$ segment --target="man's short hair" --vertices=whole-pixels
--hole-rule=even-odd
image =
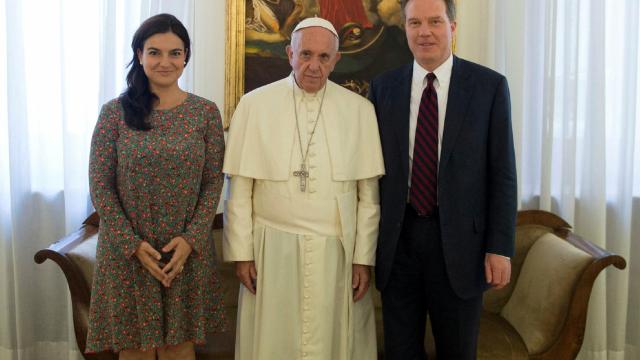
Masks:
[[[455,21],[456,13],[456,7],[455,0],[442,0],[444,3],[446,8],[446,12],[448,17],[450,21]],[[406,6],[411,0],[401,0],[401,4],[403,12],[403,15],[406,15],[405,10]]]

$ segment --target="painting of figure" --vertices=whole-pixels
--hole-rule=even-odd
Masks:
[[[330,79],[366,97],[370,79],[382,72],[409,62],[412,58],[404,36],[402,15],[399,0],[244,0],[244,19],[242,23],[244,36],[244,73],[243,92],[247,92],[258,87],[287,76],[290,70],[285,48],[289,43],[292,30],[298,22],[305,18],[319,16],[331,21],[339,34],[340,50],[342,57]]]

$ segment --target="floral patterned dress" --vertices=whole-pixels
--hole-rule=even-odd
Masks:
[[[148,120],[153,129],[146,131],[135,130],[125,125],[123,110],[119,99],[114,99],[103,106],[92,139],[89,170],[91,197],[101,220],[89,318],[89,329],[86,349],[88,353],[109,350],[116,352],[125,349],[149,349],[191,341],[202,345],[208,332],[225,330],[226,322],[223,310],[221,285],[217,276],[211,230],[223,182],[222,167],[224,148],[224,140],[219,111],[214,103],[189,93],[184,102],[173,109],[153,111]],[[145,269],[134,254],[140,242],[145,240],[158,250],[176,236],[183,236],[194,248],[181,272],[174,280],[170,288],[166,288]]]

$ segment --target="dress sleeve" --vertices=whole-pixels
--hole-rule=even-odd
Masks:
[[[123,210],[116,186],[116,175],[118,162],[117,143],[119,134],[118,125],[121,120],[121,114],[115,109],[116,105],[112,103],[103,106],[101,111],[92,136],[89,166],[89,178],[90,192],[93,204],[101,220],[101,232],[112,234],[109,238],[112,242],[113,250],[121,252],[122,256],[130,257],[134,254],[142,239],[134,232],[130,222]]]
[[[228,192],[225,201],[225,213],[223,236],[223,253],[225,261],[249,261],[254,260],[254,255],[252,231],[253,227],[252,218],[252,203],[253,179],[236,175],[229,179]]]
[[[204,138],[205,144],[205,159],[198,199],[194,213],[191,219],[187,225],[185,233],[182,235],[196,253],[201,253],[203,249],[208,244],[214,218],[216,213],[224,179],[222,169],[224,154],[224,137],[221,118],[218,108],[213,105],[207,126]]]
[[[358,180],[358,200],[357,215],[356,236],[353,263],[357,264],[373,266],[375,262],[376,249],[379,225],[380,213],[380,206],[378,186],[378,177],[374,177],[362,180]]]

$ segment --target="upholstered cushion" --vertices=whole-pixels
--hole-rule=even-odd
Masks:
[[[529,353],[534,354],[546,350],[557,336],[565,319],[571,296],[579,277],[591,259],[589,255],[551,233],[547,233],[537,240],[528,253],[522,266],[521,273],[511,297],[501,312],[502,317],[512,325],[524,340]]]
[[[524,260],[532,245],[543,235],[552,231],[551,228],[539,225],[530,224],[526,225],[517,226],[516,231],[515,250],[513,258],[511,259],[512,267],[511,282],[506,286],[499,290],[492,289],[485,292],[483,299],[483,304],[484,310],[496,314],[500,312],[511,296],[519,277]]]
[[[528,352],[524,342],[520,336],[512,326],[505,320],[496,314],[491,313],[484,311],[481,317],[479,337],[478,342],[477,359],[509,359],[513,360],[524,359],[528,359]]]
[[[68,252],[67,255],[76,266],[80,269],[82,277],[84,278],[90,290],[92,282],[94,269],[96,261],[96,251],[98,236],[98,232],[85,240]]]

